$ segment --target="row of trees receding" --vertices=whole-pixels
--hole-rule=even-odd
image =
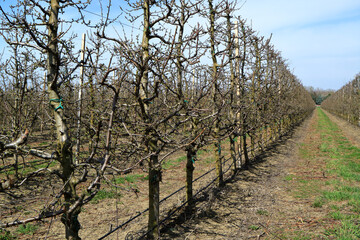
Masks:
[[[248,165],[257,143],[263,149],[280,131],[287,131],[313,111],[314,104],[309,94],[290,70],[288,64],[274,48],[269,39],[260,36],[242,19],[234,15],[236,11],[237,1],[192,1],[188,0],[172,1],[127,1],[122,11],[133,26],[141,25],[142,33],[112,33],[126,28],[112,14],[111,4],[103,8],[102,16],[96,24],[89,23],[88,1],[31,1],[19,1],[7,10],[1,8],[1,34],[7,43],[7,55],[1,59],[0,108],[0,124],[1,128],[0,151],[5,162],[13,158],[16,166],[18,156],[40,158],[58,162],[58,169],[42,169],[63,182],[53,202],[43,209],[39,215],[27,221],[37,220],[61,214],[67,239],[80,239],[78,216],[83,205],[89,202],[99,190],[104,175],[108,171],[115,171],[121,175],[146,164],[149,182],[149,239],[159,239],[159,197],[162,165],[175,151],[186,150],[187,155],[186,176],[188,210],[193,208],[192,194],[193,166],[198,150],[207,145],[214,144],[217,174],[217,185],[223,185],[221,145],[224,139],[229,139],[234,170]],[[76,39],[72,31],[72,25],[81,24],[91,30],[82,61],[79,52],[74,48]],[[36,178],[36,174],[23,175],[16,173],[14,187],[21,188],[29,177]],[[45,149],[35,148],[31,141],[35,135],[50,143]],[[14,221],[0,227],[14,226],[25,221]],[[80,12],[78,19],[67,13]],[[80,76],[76,74],[81,66],[83,70]],[[78,187],[86,183],[88,187]]]
[[[334,93],[324,101],[321,105],[324,109],[344,119],[353,124],[360,126],[360,74],[357,74],[354,79],[345,85],[340,89]]]

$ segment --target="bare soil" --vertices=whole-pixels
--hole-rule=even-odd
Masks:
[[[290,138],[286,139],[262,156],[258,157],[255,163],[247,170],[241,171],[227,183],[225,187],[216,193],[215,199],[211,204],[207,203],[202,206],[198,206],[197,213],[185,222],[176,218],[177,224],[169,224],[162,239],[330,239],[324,235],[324,230],[332,228],[339,223],[328,217],[329,209],[325,206],[320,209],[312,206],[320,192],[317,192],[319,186],[314,186],[310,193],[304,192],[299,192],[298,188],[291,179],[295,176],[304,180],[317,179],[318,184],[324,186],[325,181],[332,177],[325,176],[324,169],[325,162],[319,157],[309,160],[302,159],[298,148],[304,144],[309,144],[316,151],[320,148],[317,144],[320,135],[316,133],[317,116],[314,112],[313,115],[298,127]],[[341,119],[330,116],[348,136],[358,139],[360,131]]]
[[[103,179],[102,190],[116,192],[115,196],[97,201],[93,201],[83,207],[79,219],[81,225],[80,236],[84,239],[97,239],[101,237],[112,229],[136,215],[144,210],[148,208],[148,181],[140,177],[133,182],[126,182],[119,188],[115,188],[108,184]],[[13,188],[0,192],[0,223],[8,223],[17,220],[23,220],[32,217],[37,216],[47,204],[53,201],[56,194],[62,186],[61,182],[46,174],[41,174],[28,181],[19,188]],[[161,192],[160,199],[162,199],[181,187],[185,185],[185,175],[186,155],[184,151],[173,155],[171,161],[166,165],[162,175],[162,181],[160,185]],[[37,227],[37,230],[31,234],[20,234],[17,227],[7,228],[13,233],[18,235],[18,239],[65,239],[65,232],[64,227],[60,220],[61,216],[58,216],[51,219],[45,219],[41,222],[37,222],[30,223]],[[111,235],[108,239],[123,239],[141,234],[147,226],[147,214],[145,213],[129,224],[120,229]],[[197,178],[214,167],[212,145],[201,151],[201,160],[195,162],[194,178]],[[161,212],[165,213],[183,202],[185,194],[183,190],[161,204]],[[199,189],[216,176],[214,171],[194,183],[194,190]],[[105,176],[108,181],[125,176],[110,172]],[[140,168],[131,173],[131,175],[141,175],[145,176],[148,174]],[[0,179],[5,177],[5,168],[0,174]],[[228,168],[230,164],[229,160],[224,167]],[[223,151],[227,152],[227,147],[223,146]],[[31,157],[28,161],[35,161]],[[87,187],[85,182],[82,187]],[[7,164],[13,163],[8,161]]]
[[[325,176],[323,170],[325,162],[319,157],[311,161],[302,159],[298,149],[304,144],[309,144],[315,149],[319,148],[315,141],[321,137],[316,133],[317,115],[314,114],[297,127],[292,134],[257,158],[250,168],[238,171],[232,178],[228,173],[226,185],[219,190],[213,189],[200,196],[192,214],[187,214],[183,211],[172,218],[162,227],[161,232],[162,239],[296,239],[327,239],[323,234],[324,229],[331,228],[338,223],[326,216],[330,210],[326,208],[314,208],[312,205],[318,194],[314,185],[314,191],[306,197],[299,198],[296,184],[291,180],[294,175],[308,180],[315,178],[325,182],[332,176]],[[138,181],[132,184],[128,183],[127,191],[117,190],[120,196],[115,198],[109,198],[84,206],[79,218],[82,228],[80,232],[81,239],[97,239],[121,223],[147,208],[147,181]],[[30,217],[39,212],[45,203],[51,200],[53,188],[46,187],[51,183],[53,187],[61,185],[45,175],[41,175],[21,188],[0,193],[0,221],[5,222]],[[185,184],[185,159],[164,171],[161,187],[161,199],[177,189]],[[64,239],[64,229],[59,216],[36,224],[39,229],[32,235],[20,234],[18,239]],[[146,213],[128,225],[112,234],[106,239],[136,239],[143,233],[147,224]],[[360,142],[360,132],[358,128],[334,116],[328,114],[331,120],[337,123],[347,137],[354,143]],[[210,150],[203,153],[200,161],[196,162],[195,177],[199,176],[210,169],[213,164],[209,164],[212,152]],[[165,213],[173,209],[181,203],[185,195],[183,191],[161,204],[161,212]],[[196,183],[196,189],[206,185],[214,176],[213,172]],[[173,158],[182,157],[183,152]],[[130,189],[137,188],[137,194]],[[138,174],[147,174],[139,170]],[[105,190],[111,187],[104,185]],[[108,175],[109,180],[114,176]],[[15,232],[16,228],[10,230]]]

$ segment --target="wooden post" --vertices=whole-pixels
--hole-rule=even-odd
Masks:
[[[193,197],[193,173],[195,168],[194,167],[194,163],[196,156],[196,151],[194,147],[194,144],[190,144],[186,150],[187,154],[186,173],[186,197],[187,205],[186,209],[188,213],[192,212],[194,204]]]
[[[45,105],[44,101],[45,103],[46,87],[46,80],[47,74],[45,70],[44,74],[44,78],[43,91],[43,100],[44,100],[42,104],[41,105],[41,118],[40,129],[41,133],[43,133],[44,127],[44,122],[45,116],[44,111]]]
[[[218,85],[219,84],[217,79],[218,77],[218,65],[216,56],[215,51],[216,46],[215,33],[215,28],[216,12],[213,6],[213,0],[208,0],[209,6],[210,16],[209,14],[210,26],[209,34],[210,36],[210,45],[212,61],[212,81],[213,79],[212,88],[212,98],[214,106],[213,113],[215,113],[215,119],[213,125],[213,132],[215,141],[214,145],[215,149],[214,152],[214,156],[216,164],[217,185],[222,187],[223,183],[222,161],[221,154],[221,142],[219,134],[220,129],[219,125],[220,125],[219,109],[217,109]]]
[[[240,85],[240,55],[239,40],[238,21],[235,21],[235,61],[236,81],[236,87],[237,107],[241,108],[240,107],[241,102],[240,100],[241,96]],[[238,166],[241,167],[242,163],[242,155],[241,151],[242,145],[242,138],[239,136],[237,139],[237,149],[239,156],[239,161]],[[242,113],[238,112],[236,117],[238,122],[238,124],[237,128],[240,128],[241,114]],[[239,129],[238,132],[240,132]]]
[[[229,135],[230,150],[231,156],[233,163],[233,168],[234,174],[236,173],[237,169],[237,164],[236,143],[235,145],[236,140],[235,140],[237,136],[235,131],[238,127],[238,123],[237,114],[235,114],[235,110],[236,108],[234,106],[236,102],[235,98],[237,90],[237,86],[236,77],[235,71],[233,63],[233,43],[232,38],[233,40],[232,31],[232,26],[231,21],[230,10],[228,9],[229,11],[226,11],[227,29],[228,50],[228,54],[230,69],[230,116],[233,126],[232,125],[233,131],[233,133]]]
[[[161,170],[161,165],[158,158],[158,139],[156,131],[153,127],[148,127],[145,131],[145,147],[148,154],[151,154],[148,164],[149,178],[148,182],[149,186],[148,194],[149,200],[148,230],[147,240],[156,240],[160,238],[159,217],[160,212],[159,205]],[[149,0],[142,1],[143,13],[143,30],[142,43],[141,45],[142,49],[141,53],[142,57],[143,70],[138,77],[140,78],[139,93],[138,102],[141,108],[141,117],[145,124],[150,126],[153,121],[150,116],[151,105],[145,100],[148,98],[149,90],[149,77],[150,43],[149,45],[150,37],[150,9],[153,2]]]
[[[84,33],[83,32],[82,37],[81,55],[80,58],[81,63],[80,72],[80,81],[79,85],[78,102],[78,112],[77,130],[77,134],[76,151],[75,155],[76,163],[77,165],[79,162],[79,157],[81,141],[80,142],[81,132],[81,126],[82,106],[82,90],[83,86],[84,70],[85,49],[86,34]]]

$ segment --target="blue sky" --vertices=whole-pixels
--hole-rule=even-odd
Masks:
[[[236,13],[247,19],[247,23],[252,25],[253,29],[263,36],[269,37],[272,32],[272,42],[277,50],[281,51],[284,58],[288,59],[290,67],[305,86],[312,86],[316,88],[329,89],[339,89],[346,83],[352,80],[356,74],[360,72],[360,0],[238,0],[239,7],[243,7]],[[99,5],[97,0],[93,0],[93,4],[88,10],[97,14],[101,13]],[[125,4],[121,1],[113,1],[113,16],[120,11],[118,4]],[[79,34],[86,31],[82,26],[73,26],[73,31]],[[4,7],[12,1],[0,0],[0,4]],[[88,12],[87,17],[97,19],[98,17]],[[131,31],[131,28],[125,26],[125,32]],[[139,30],[133,29],[133,35],[139,33]],[[123,29],[117,29],[121,34]],[[106,11],[106,6],[103,6],[103,10]],[[104,5],[108,1],[102,1]],[[119,19],[124,20],[123,16]],[[0,44],[4,46],[2,41]]]
[[[338,89],[346,83],[353,79],[356,74],[360,72],[360,0],[248,0],[242,2],[243,6],[239,11],[239,14],[248,21],[259,34],[268,37],[273,33],[272,42],[275,46],[275,48],[281,51],[284,58],[288,59],[291,68],[305,86],[309,86],[318,87],[324,89]]]
[[[336,90],[340,88],[346,83],[352,80],[356,74],[360,72],[360,0],[238,0],[238,5],[243,7],[236,13],[246,19],[247,23],[252,25],[254,30],[259,32],[259,34],[268,38],[272,32],[272,42],[277,50],[281,51],[284,58],[288,59],[290,67],[305,86],[312,86],[316,88],[328,89],[332,89]],[[120,3],[113,2],[113,10],[118,9],[115,5]],[[140,32],[134,29],[135,33]],[[125,26],[126,30],[130,30]]]

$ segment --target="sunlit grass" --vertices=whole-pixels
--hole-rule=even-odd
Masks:
[[[114,182],[117,184],[119,184],[134,183],[140,181],[144,181],[148,179],[148,176],[146,176],[143,174],[129,174],[124,176],[123,176],[116,178],[115,178]]]
[[[320,158],[325,160],[325,173],[335,178],[326,181],[318,179],[308,180],[301,177],[288,177],[284,180],[292,180],[296,185],[293,191],[296,197],[306,199],[316,196],[312,203],[312,207],[317,208],[323,208],[325,205],[334,210],[327,215],[340,223],[331,229],[324,230],[324,234],[331,239],[360,239],[360,188],[359,184],[360,180],[360,149],[352,145],[350,141],[345,137],[337,125],[331,121],[327,115],[318,107],[317,112],[319,118],[316,127],[316,134],[321,137],[310,143],[300,145],[300,156],[312,163],[316,163],[317,159]],[[317,149],[313,146],[318,146]]]
[[[99,190],[98,192],[91,201],[91,203],[96,204],[105,199],[115,199],[120,197],[121,195],[121,194],[116,192],[113,190],[107,190],[101,189],[103,190]]]

